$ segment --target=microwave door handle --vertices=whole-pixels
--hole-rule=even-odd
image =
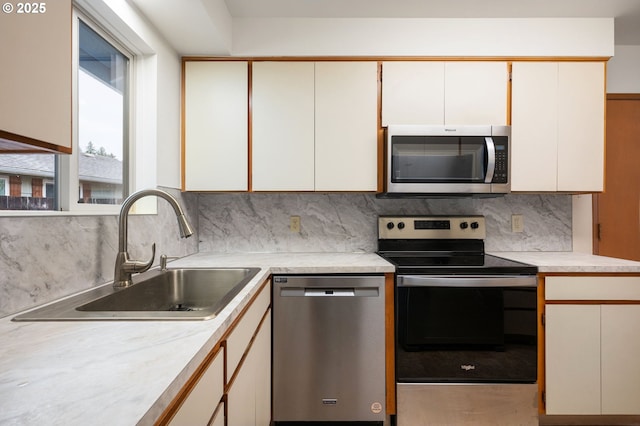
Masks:
[[[491,183],[495,172],[495,144],[492,137],[485,137],[485,139],[487,150],[487,170],[485,179],[485,183]]]

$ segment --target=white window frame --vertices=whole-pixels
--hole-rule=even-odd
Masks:
[[[59,184],[58,197],[60,210],[69,212],[101,214],[119,214],[121,205],[86,204],[78,202],[79,187],[80,183],[78,172],[78,160],[81,153],[78,137],[78,101],[79,33],[78,28],[80,20],[110,43],[129,59],[127,98],[128,102],[125,106],[126,119],[124,125],[128,140],[124,149],[127,149],[128,161],[123,162],[123,168],[127,166],[127,172],[123,184],[123,196],[125,197],[132,192],[135,160],[133,154],[135,150],[134,127],[131,123],[135,123],[134,109],[136,64],[136,56],[114,36],[106,31],[84,12],[74,8],[72,24],[73,28],[72,53],[73,68],[72,73],[72,107],[73,127],[72,134],[73,144],[72,155],[58,156],[59,166]]]

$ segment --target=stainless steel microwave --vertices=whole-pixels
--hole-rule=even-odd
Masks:
[[[391,125],[387,127],[386,142],[386,187],[384,196],[405,195],[409,196],[432,195],[498,195],[510,192],[510,126],[442,126],[420,125]]]

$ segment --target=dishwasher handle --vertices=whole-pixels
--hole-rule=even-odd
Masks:
[[[349,287],[284,287],[280,289],[280,296],[283,297],[379,297],[379,287],[357,287],[355,288]]]

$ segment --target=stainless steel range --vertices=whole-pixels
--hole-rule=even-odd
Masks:
[[[537,424],[537,330],[538,324],[536,267],[486,254],[483,249],[486,229],[484,216],[383,216],[378,221],[378,254],[396,265],[395,309],[396,313],[396,347],[397,425]]]

